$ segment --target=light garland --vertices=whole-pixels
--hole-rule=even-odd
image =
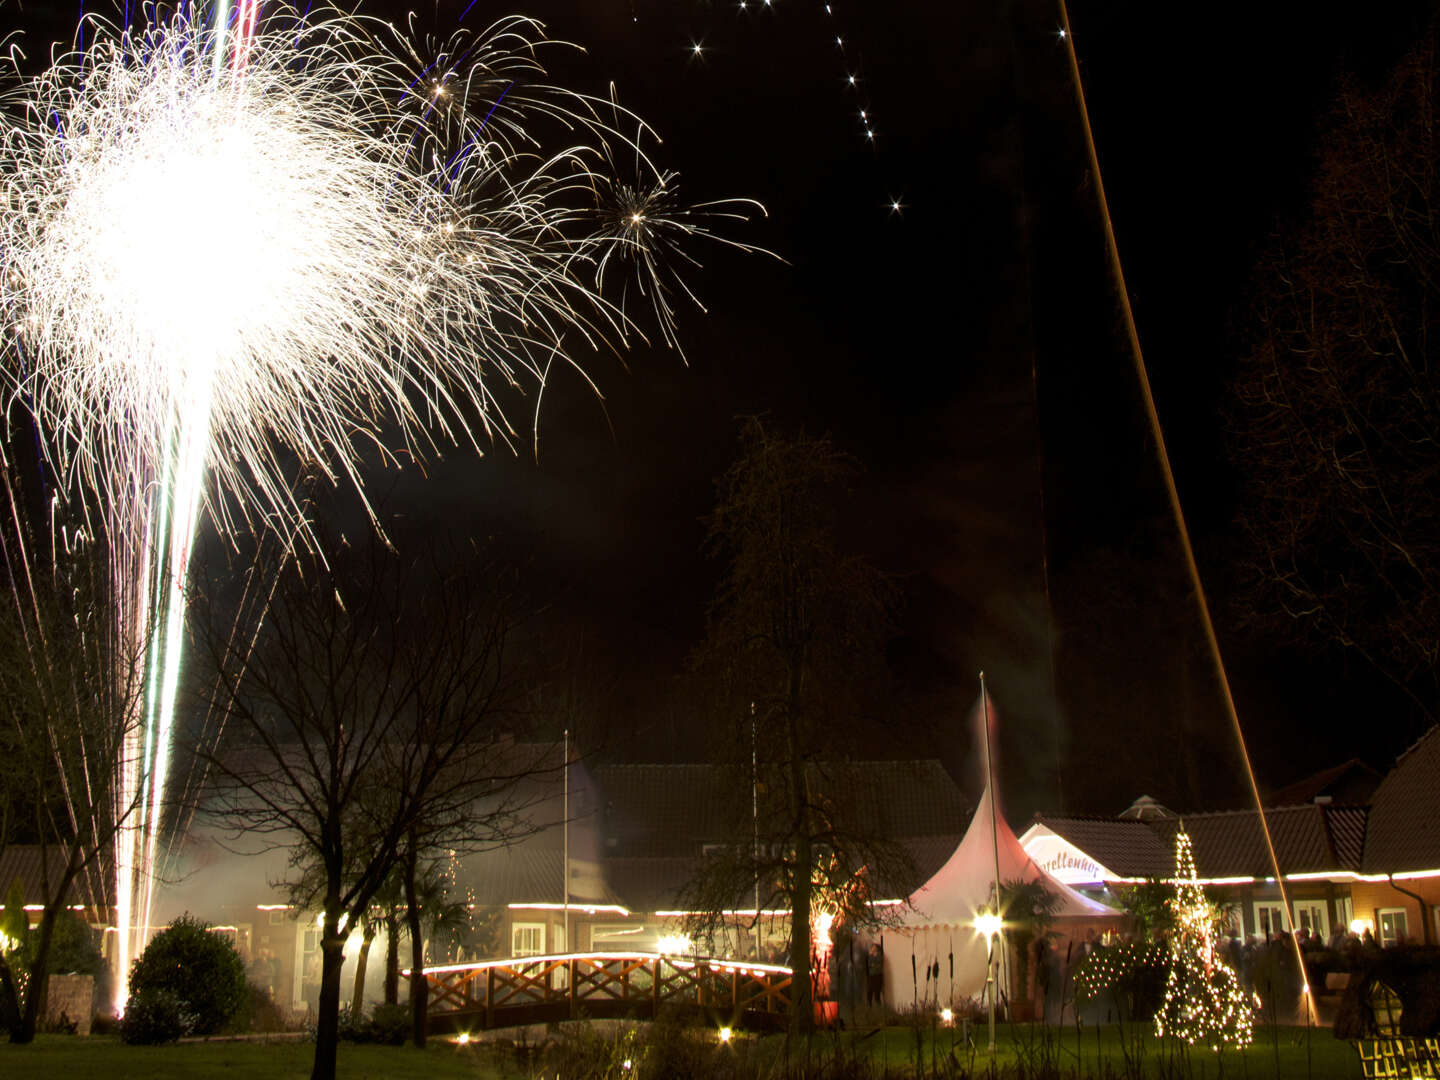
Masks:
[[[1226,1046],[1245,1047],[1253,1041],[1253,1015],[1250,1003],[1242,990],[1236,972],[1214,953],[1213,917],[1202,886],[1198,882],[1190,837],[1183,827],[1177,832],[1175,894],[1169,902],[1177,920],[1170,945],[1170,962],[1163,1002],[1155,1017],[1156,1036],[1175,1036],[1190,1045],[1203,1044],[1218,1052]]]
[[[1075,971],[1074,980],[1077,997],[1083,1001],[1091,1000],[1142,968],[1163,964],[1166,957],[1166,947],[1159,943],[1127,942],[1093,951]]]

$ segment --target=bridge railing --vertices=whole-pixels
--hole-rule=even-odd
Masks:
[[[785,1014],[788,1010],[792,970],[779,966],[713,958],[637,952],[609,952],[548,955],[439,966],[425,970],[431,1015],[460,1012],[484,1016],[485,1027],[505,1022],[506,1014],[577,1016],[585,1013],[627,1011],[654,1016],[663,1005],[685,1005],[743,1013]]]

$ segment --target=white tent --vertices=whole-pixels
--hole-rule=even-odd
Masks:
[[[900,926],[884,935],[884,998],[888,1006],[902,1010],[926,1002],[939,1006],[979,997],[985,989],[989,943],[973,926],[976,916],[993,903],[994,887],[1016,881],[1037,882],[1060,899],[1051,916],[1062,960],[1070,944],[1085,937],[1087,930],[1119,929],[1124,913],[1086,897],[1046,873],[1026,853],[996,805],[990,750],[994,712],[983,694],[973,714],[978,747],[982,751],[987,782],[970,825],[954,853],[928,881],[911,895]],[[996,970],[1001,991],[1009,996],[1004,972]],[[1009,955],[996,942],[997,966]]]
[[[981,996],[986,978],[987,941],[972,925],[977,914],[990,905],[996,876],[1002,884],[1015,881],[1038,882],[1058,898],[1052,929],[1068,942],[1083,939],[1087,930],[1118,929],[1124,913],[1086,897],[1050,876],[1030,859],[1002,815],[992,815],[991,789],[987,786],[966,833],[957,848],[930,880],[908,898],[910,906],[898,928],[885,934],[885,1002],[893,1008],[908,1008],[924,999],[941,1005]]]

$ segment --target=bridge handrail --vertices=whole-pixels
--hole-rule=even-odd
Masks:
[[[483,1011],[487,1027],[514,1010],[556,1006],[573,1017],[580,1009],[619,1005],[655,1011],[663,1004],[683,1002],[703,1007],[724,1005],[738,1010],[782,1014],[789,1010],[788,990],[794,978],[790,967],[726,958],[626,950],[613,952],[558,953],[441,965],[423,970],[433,1016]],[[413,978],[411,969],[403,970],[405,977]]]
[[[548,963],[571,960],[641,960],[646,961],[663,960],[677,967],[707,965],[713,969],[763,972],[782,975],[793,975],[790,967],[758,962],[685,954],[636,951],[615,951],[611,952],[585,952],[530,955],[454,964],[427,966],[422,973],[426,976],[484,969],[494,967],[513,967],[518,965]],[[411,976],[411,969],[405,968],[401,973],[407,978]]]

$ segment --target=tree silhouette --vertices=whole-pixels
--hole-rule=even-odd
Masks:
[[[821,907],[853,927],[874,919],[868,900],[875,882],[903,883],[912,869],[903,848],[876,831],[873,818],[865,819],[865,775],[856,765],[862,747],[874,746],[864,735],[865,706],[883,679],[884,645],[890,625],[891,590],[886,578],[863,559],[843,553],[836,541],[836,514],[852,464],[825,439],[778,437],[753,418],[742,426],[740,457],[718,483],[718,501],[709,522],[711,542],[727,563],[703,642],[691,660],[700,699],[708,704],[719,740],[728,837],[705,861],[684,894],[694,932],[711,932],[723,924],[722,911],[781,909],[791,912],[792,1026],[804,1031],[813,1026],[811,926]]]
[[[1434,24],[1378,89],[1346,75],[1324,136],[1309,211],[1303,221],[1276,233],[1256,272],[1253,307],[1244,321],[1245,348],[1233,385],[1228,452],[1242,477],[1240,521],[1248,542],[1241,563],[1244,615],[1270,631],[1278,628],[1301,643],[1355,654],[1410,696],[1434,721],[1440,683],[1440,356],[1430,355],[1440,300],[1440,130],[1437,122],[1436,32]]]

